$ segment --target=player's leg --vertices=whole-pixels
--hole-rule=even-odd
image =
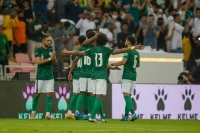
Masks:
[[[125,103],[125,114],[122,118],[121,120],[124,121],[128,121],[128,115],[129,111],[132,113],[134,113],[132,102],[130,96],[130,94],[132,82],[131,80],[127,80],[123,79],[122,82],[122,92],[124,97]]]
[[[133,121],[137,119],[137,117],[134,111],[134,107],[131,99],[131,94],[132,96],[134,88],[135,84],[135,81],[131,81],[131,89],[129,95],[131,104],[133,107],[133,111],[132,113],[131,111],[132,115],[131,121]]]
[[[54,90],[54,80],[52,79],[53,80],[48,80],[44,81],[45,86],[44,84],[45,90],[44,92],[46,92],[46,114],[45,118],[48,119],[56,119],[50,115],[50,113],[52,106],[52,97]]]
[[[72,111],[75,105],[78,98],[78,96],[80,92],[80,86],[79,79],[73,79],[73,94],[70,100],[69,108],[67,114],[66,113],[66,118],[70,119],[74,119],[75,121],[75,117],[72,115]]]
[[[83,118],[81,119],[86,120],[90,119],[89,118],[88,114],[89,108],[89,99],[90,95],[91,94],[87,93],[86,92],[84,100],[83,113]]]
[[[90,112],[91,114],[93,109],[95,98],[96,100],[96,94],[95,96],[96,92],[96,80],[91,80],[93,90],[90,94],[89,104],[90,108]]]
[[[80,78],[80,93],[77,100],[76,107],[76,111],[74,115],[76,119],[79,119],[79,115],[81,106],[82,106],[84,101],[87,88],[87,78]]]
[[[40,98],[40,93],[35,93],[33,97],[32,104],[32,111],[30,117],[30,119],[34,119],[35,117],[36,112],[36,108],[38,104],[39,96]]]
[[[104,119],[104,115],[103,111],[102,100],[103,96],[106,95],[107,87],[107,81],[103,79],[97,79],[96,82],[96,98],[94,104],[93,110],[91,115],[91,119],[90,117],[89,122],[96,122],[95,117],[98,111],[99,112],[100,110],[101,114],[100,114],[102,119]]]

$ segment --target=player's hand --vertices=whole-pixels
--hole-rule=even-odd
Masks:
[[[53,52],[52,51],[50,56],[51,60],[53,60],[54,56],[55,58],[56,52],[54,51]]]
[[[135,46],[135,49],[139,49],[140,50],[144,49],[144,46],[140,44],[139,44]]]
[[[61,56],[67,55],[67,51],[68,52],[65,48],[61,51]]]
[[[72,74],[70,72],[68,75],[68,81],[72,81]]]
[[[114,65],[113,70],[120,70],[122,69],[117,66],[115,66]]]

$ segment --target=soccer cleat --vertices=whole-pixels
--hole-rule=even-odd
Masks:
[[[49,119],[50,120],[51,119],[52,120],[57,118],[50,116],[52,115],[47,115],[49,116],[45,116],[45,119]]]
[[[89,118],[89,116],[87,115],[83,115],[82,120],[88,120]]]
[[[78,120],[79,120],[79,114],[76,112],[74,115],[75,119]]]
[[[66,117],[68,119],[76,120],[76,119],[72,114],[68,114],[67,112]]]
[[[135,113],[132,115],[132,117],[130,121],[134,121],[137,120],[137,117]]]
[[[35,119],[35,113],[31,113],[29,120],[30,119]]]
[[[98,120],[94,119],[89,118],[88,121],[91,122],[98,122],[96,121]]]
[[[126,117],[122,115],[122,119],[119,121],[128,121],[128,117]]]
[[[84,117],[83,113],[79,115],[79,118],[80,120],[83,119],[83,115]]]
[[[107,122],[109,121],[106,119],[102,119],[101,121],[102,123]]]

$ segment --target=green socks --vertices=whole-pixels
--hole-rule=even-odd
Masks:
[[[94,104],[93,109],[91,115],[91,119],[94,119],[96,115],[96,113],[100,110],[101,104],[101,99],[100,98],[96,98]]]
[[[102,103],[101,98],[100,100],[100,104],[99,113],[101,117],[101,119],[106,119],[104,115]]]
[[[125,106],[125,115],[123,116],[128,117],[129,111],[126,105]]]
[[[127,97],[124,97],[126,104],[126,106],[129,112],[130,111],[133,115],[134,113],[133,106],[130,96],[125,96]]]
[[[84,115],[88,115],[89,103],[89,101],[90,95],[88,94],[87,93],[84,99],[84,106],[83,111]]]
[[[70,100],[69,109],[68,110],[72,111],[74,107],[78,97],[78,95],[73,94],[73,95]]]
[[[38,95],[37,98],[34,94],[32,104],[32,111],[35,111],[38,103],[39,97]]]
[[[52,96],[46,96],[46,112],[50,112],[51,111],[52,103]]]
[[[76,105],[76,111],[78,111],[79,112],[85,98],[85,95],[81,94],[79,94]]]
[[[90,105],[90,113],[92,113],[94,104],[96,97],[97,96],[90,96],[89,105],[90,103],[89,107]]]

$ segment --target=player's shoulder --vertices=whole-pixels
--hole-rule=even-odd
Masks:
[[[34,50],[36,51],[41,51],[42,49],[42,47],[39,47]]]

